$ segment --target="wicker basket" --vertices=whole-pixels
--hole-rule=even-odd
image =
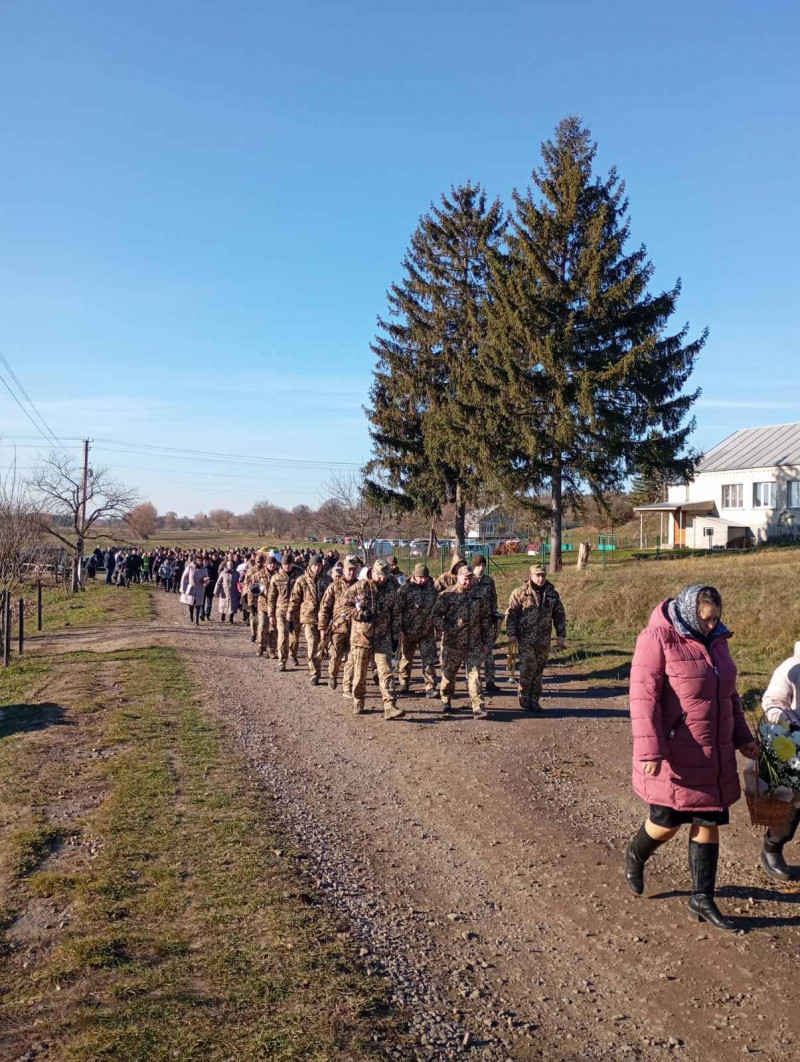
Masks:
[[[782,824],[793,810],[793,806],[791,802],[779,800],[771,796],[760,796],[747,793],[745,780],[745,794],[752,826],[776,827]],[[758,761],[755,762],[756,787],[758,783]]]

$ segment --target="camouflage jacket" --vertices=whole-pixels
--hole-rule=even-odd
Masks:
[[[408,579],[398,590],[398,600],[402,634],[411,638],[418,639],[434,636],[432,612],[438,596],[433,580],[429,576],[423,584],[417,584]]]
[[[457,583],[457,573],[456,568],[464,563],[462,558],[457,554],[452,558],[449,570],[445,573],[441,574],[435,581],[435,587],[438,592],[454,587]]]
[[[265,567],[263,570],[261,580],[262,591],[257,597],[257,611],[260,613],[269,614],[269,608],[268,601],[270,584],[273,578],[276,573],[272,573]]]
[[[357,583],[347,583],[344,578],[333,580],[325,592],[320,606],[318,623],[320,630],[326,630],[332,623],[335,630],[343,632],[349,629],[349,621],[343,617],[342,610],[348,593]]]
[[[330,578],[327,574],[321,573],[315,577],[310,572],[306,572],[295,583],[291,595],[289,610],[292,615],[297,615],[299,610],[299,618],[301,623],[317,626],[321,601],[331,582]]]
[[[281,568],[270,580],[268,595],[268,603],[267,607],[270,619],[274,622],[278,614],[291,620],[295,619],[296,615],[290,611],[291,596],[296,583],[303,575],[303,569],[295,565],[288,574]]]
[[[457,586],[445,590],[440,594],[433,608],[432,617],[437,634],[442,635],[443,647],[462,650],[478,649],[490,643],[490,618],[486,600],[477,595],[474,588],[468,589]]]
[[[495,581],[491,576],[484,574],[480,580],[475,580],[473,589],[476,595],[486,600],[490,620],[494,621],[495,617],[494,615],[498,610],[498,601]]]
[[[259,567],[251,563],[247,568],[242,581],[242,597],[248,608],[253,609],[256,607],[257,599],[261,594],[253,594],[251,588],[255,584],[260,585],[264,590],[265,586],[265,577],[267,574],[265,566]]]
[[[536,590],[529,579],[511,593],[506,614],[506,631],[509,638],[515,638],[522,644],[531,644],[550,641],[553,625],[558,637],[566,637],[566,615],[559,595],[555,588],[549,581],[545,581],[541,592]]]
[[[351,621],[351,646],[369,648],[379,652],[392,653],[394,643],[400,638],[400,614],[397,602],[398,589],[392,581],[388,580],[381,584],[377,584],[368,579],[362,579],[349,589],[342,608],[342,616]],[[357,616],[366,611],[368,617],[365,621]]]

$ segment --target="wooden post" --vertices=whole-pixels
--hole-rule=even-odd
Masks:
[[[18,651],[21,656],[23,654],[24,638],[24,617],[25,607],[24,598],[20,598],[18,604]]]
[[[42,603],[42,586],[40,581],[37,586],[37,631],[42,631],[42,620],[43,616]]]
[[[3,614],[3,644],[2,648],[3,654],[3,666],[8,668],[10,660],[11,626],[11,600],[10,591],[4,591]]]
[[[589,556],[591,549],[591,544],[588,542],[581,542],[579,545],[577,564],[577,570],[581,571],[586,569],[588,566]]]

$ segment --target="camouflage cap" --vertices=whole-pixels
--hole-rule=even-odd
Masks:
[[[323,565],[324,563],[324,558],[320,555],[312,555],[308,561],[308,566],[310,567],[316,564]]]
[[[391,570],[390,564],[384,559],[379,559],[374,562],[372,568],[373,572],[379,574],[388,574]]]
[[[546,568],[540,563],[530,565],[530,575],[542,574],[546,574]]]
[[[429,572],[428,568],[425,564],[419,563],[414,566],[414,573],[413,573],[415,577],[421,577],[428,576]]]
[[[343,569],[347,571],[359,571],[360,565],[357,560],[349,558],[344,562]]]

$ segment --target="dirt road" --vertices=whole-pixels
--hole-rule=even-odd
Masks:
[[[629,785],[630,740],[625,691],[600,669],[582,673],[555,666],[546,684],[545,715],[535,718],[519,713],[511,690],[491,699],[489,720],[475,721],[463,711],[445,719],[437,704],[418,695],[402,700],[409,716],[391,724],[383,720],[376,686],[371,688],[366,715],[354,718],[340,693],[311,686],[305,667],[279,674],[273,661],[256,658],[246,628],[217,623],[193,629],[175,598],[158,593],[156,622],[111,632],[114,645],[168,642],[184,653],[203,699],[224,717],[272,792],[307,854],[309,873],[329,902],[348,916],[367,960],[392,978],[396,998],[409,1008],[422,1059],[641,1059],[726,1060],[753,1054],[776,1062],[799,1057],[800,1013],[792,1001],[800,935],[800,888],[775,888],[755,869],[759,840],[749,826],[743,801],[734,807],[732,827],[724,832],[720,877],[722,908],[741,919],[741,934],[720,934],[687,921],[686,837],[679,837],[655,857],[650,867],[646,899],[634,899],[621,877],[623,847],[643,812]],[[65,636],[70,648],[107,644],[103,631]]]

